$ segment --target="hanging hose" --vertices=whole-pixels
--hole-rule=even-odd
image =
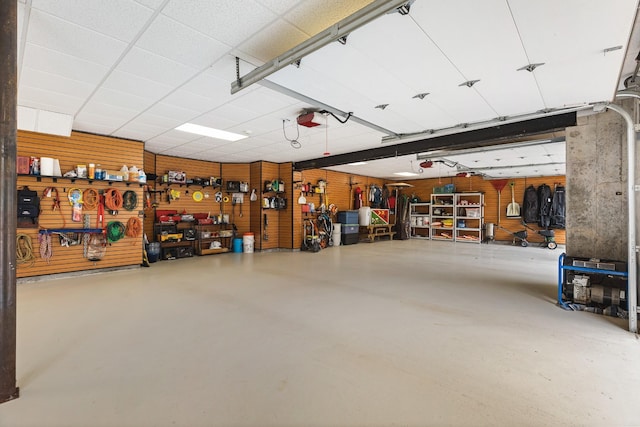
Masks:
[[[127,190],[124,194],[123,197],[123,201],[122,205],[126,210],[130,211],[134,210],[137,206],[138,203],[137,198],[137,193],[131,190]]]
[[[33,253],[33,249],[31,237],[29,235],[22,233],[18,233],[16,236],[16,261],[18,265],[27,264],[31,267],[35,262],[35,257]]]
[[[95,210],[98,204],[99,200],[99,195],[98,191],[92,188],[86,188],[83,193],[83,206],[84,210],[90,211]]]
[[[119,221],[111,221],[107,224],[106,231],[108,242],[112,243],[122,239],[125,235],[126,227]]]
[[[109,210],[113,212],[117,212],[123,205],[123,197],[119,190],[115,188],[110,188],[105,191],[104,195],[104,199],[105,205]]]
[[[141,236],[142,230],[142,224],[141,220],[137,217],[131,217],[127,222],[125,233],[127,237],[137,238],[137,237]]]
[[[43,233],[38,236],[40,248],[39,253],[40,251],[40,257],[49,264],[52,256],[52,239],[50,233]]]

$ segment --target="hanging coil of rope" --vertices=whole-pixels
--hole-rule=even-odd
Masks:
[[[123,197],[121,193],[117,188],[111,188],[104,191],[104,200],[106,208],[113,212],[117,212],[123,205]]]
[[[131,217],[127,222],[125,232],[126,237],[136,238],[141,236],[142,230],[142,221],[137,217]]]
[[[126,226],[119,221],[110,221],[107,225],[106,230],[107,238],[109,243],[116,242],[121,239],[125,236]]]
[[[35,257],[33,251],[32,239],[29,235],[22,233],[16,233],[16,264],[21,265],[28,264],[28,266],[32,266],[35,262]]]
[[[49,264],[52,257],[52,239],[50,233],[41,233],[38,237],[40,249],[39,250],[41,258]]]
[[[99,195],[98,191],[92,188],[86,188],[83,193],[83,209],[90,211],[95,210],[98,205],[99,201]]]
[[[123,194],[123,201],[122,205],[126,210],[131,211],[132,211],[137,207],[138,203],[136,191],[128,190]]]

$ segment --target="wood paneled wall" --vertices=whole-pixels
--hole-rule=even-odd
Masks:
[[[513,233],[525,229],[519,218],[506,218],[507,205],[511,202],[511,188],[509,183],[514,182],[514,200],[522,206],[525,188],[531,185],[537,187],[545,182],[553,190],[556,184],[565,185],[565,176],[542,177],[509,179],[507,184],[500,194],[500,203],[498,203],[498,194],[490,180],[485,180],[478,176],[469,177],[454,177],[437,179],[412,180],[408,182],[415,186],[404,190],[404,194],[414,194],[425,202],[429,201],[433,188],[448,184],[454,184],[457,192],[474,191],[483,192],[485,197],[485,223],[489,222],[497,224]],[[512,241],[514,236],[496,227],[495,234],[496,240],[505,241]],[[566,235],[565,230],[555,230],[555,240],[562,245],[566,242]],[[532,242],[542,242],[544,238],[530,229],[528,240]],[[535,224],[526,224],[535,230],[541,229]]]
[[[104,169],[118,170],[124,165],[141,167],[143,163],[143,144],[139,142],[72,131],[71,137],[56,136],[18,130],[17,139],[17,156],[51,157],[59,159],[62,174],[73,169],[80,164],[97,163]],[[116,217],[105,212],[105,223],[116,220],[126,224],[130,217],[143,217],[143,193],[139,184],[109,183],[102,181],[79,179],[74,182],[66,178],[53,178],[29,176],[17,176],[18,189],[27,186],[41,197],[41,214],[39,218],[39,227],[43,229],[64,228],[82,228],[82,222],[72,222],[72,207],[68,200],[69,189],[77,188],[83,191],[88,188],[102,191],[108,188],[116,188],[123,193],[128,190],[135,191],[138,199],[138,207],[132,211],[120,210]],[[36,260],[31,264],[17,265],[16,277],[21,278],[60,273],[137,265],[142,262],[142,236],[135,238],[126,237],[107,246],[105,257],[100,261],[92,262],[84,258],[84,249],[82,244],[69,247],[62,247],[57,236],[52,236],[52,257],[48,264],[40,256],[40,247],[37,228],[18,228],[17,232],[27,234],[31,239]],[[52,211],[53,198],[42,197],[46,187],[55,187],[61,197],[60,210]],[[97,211],[83,211],[90,216],[91,228],[96,227]]]
[[[194,185],[165,184],[161,183],[161,177],[169,171],[183,171],[187,174],[187,178],[201,177],[207,179],[213,177],[221,177],[221,163],[181,158],[172,156],[156,155],[152,153],[145,153],[145,171],[156,174],[159,178],[154,182],[149,182],[149,186],[158,192],[152,194],[152,198],[159,210],[174,210],[180,213],[186,212],[190,214],[199,213],[209,213],[213,216],[223,213],[223,203],[215,202],[215,194],[219,189]],[[149,240],[153,241],[157,238],[153,234],[153,225],[155,221],[155,211],[153,210],[145,214],[145,229]],[[169,201],[168,195],[171,188],[180,192],[180,200]],[[198,202],[193,199],[194,191],[201,191],[204,195],[203,201]]]

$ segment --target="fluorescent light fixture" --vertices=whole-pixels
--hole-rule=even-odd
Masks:
[[[357,162],[349,163],[346,165],[351,166],[356,166],[365,165],[368,163],[363,161],[359,161]]]
[[[394,175],[402,176],[407,177],[416,176],[420,175],[418,173],[408,172],[395,172]]]
[[[175,128],[175,130],[201,135],[223,140],[230,141],[236,141],[247,138],[248,136],[225,131],[217,129],[199,125],[190,123],[186,123],[182,125]]]

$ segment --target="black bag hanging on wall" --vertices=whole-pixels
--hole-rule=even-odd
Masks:
[[[541,184],[538,188],[539,212],[539,226],[546,229],[549,227],[551,219],[551,211],[552,199],[551,190],[549,186],[545,184]]]
[[[31,226],[35,226],[40,212],[40,202],[36,191],[29,190],[28,186],[24,186],[22,189],[17,191],[17,207],[18,225],[23,227],[26,223]]]
[[[564,229],[565,227],[566,212],[565,195],[565,187],[558,185],[555,189],[552,202],[550,220],[550,227],[553,228]]]
[[[539,214],[539,207],[538,196],[535,188],[532,184],[525,189],[522,211],[522,218],[525,223],[534,223],[538,222]]]

